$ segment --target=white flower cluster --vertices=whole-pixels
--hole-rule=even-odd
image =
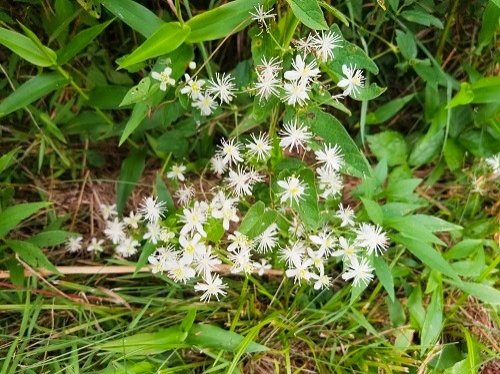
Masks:
[[[179,188],[174,195],[181,209],[175,219],[163,220],[167,214],[165,204],[154,197],[145,198],[137,211],[119,220],[115,206],[102,205],[101,212],[106,224],[104,234],[120,257],[134,256],[143,242],[154,246],[154,251],[148,258],[153,273],[164,274],[176,282],[184,283],[199,279],[193,289],[202,293],[201,300],[205,301],[225,295],[227,287],[218,273],[222,266],[236,274],[265,274],[271,267],[270,261],[276,251],[288,277],[299,283],[313,283],[315,289],[329,287],[331,280],[324,265],[332,259],[339,258],[343,261],[343,279],[352,279],[355,286],[373,279],[371,257],[381,254],[389,245],[388,238],[381,227],[366,223],[356,223],[354,210],[341,204],[333,215],[326,209],[324,217],[330,217],[318,230],[311,230],[303,226],[296,211],[298,204],[309,196],[308,185],[297,173],[277,179],[278,192],[270,201],[280,218],[255,237],[250,237],[240,230],[239,224],[243,215],[238,207],[249,204],[255,183],[272,183],[266,163],[271,156],[272,146],[268,134],[251,134],[245,142],[234,139],[223,139],[211,161],[212,170],[222,181],[207,199],[196,200],[193,186]],[[325,144],[314,152],[316,163],[316,182],[321,192],[318,197],[319,204],[327,200],[334,203],[343,188],[341,172],[344,162],[340,146]],[[279,143],[283,151],[307,153],[317,146],[305,125],[295,120],[284,124],[280,134]],[[170,178],[185,182],[186,166],[175,163],[166,175]],[[86,249],[92,252],[103,252],[104,240],[92,238]],[[75,252],[81,248],[82,237],[70,239],[67,244],[68,251]],[[221,232],[211,235],[213,230]]]

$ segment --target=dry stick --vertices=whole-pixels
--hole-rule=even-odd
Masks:
[[[63,275],[61,276],[70,275],[86,275],[109,274],[133,274],[136,270],[136,266],[116,265],[108,266],[104,265],[102,266],[57,266],[57,271]],[[52,275],[55,273],[46,269],[39,269],[35,270],[29,267],[25,267],[24,276],[35,276],[33,275],[44,276]],[[231,274],[231,267],[228,265],[219,265],[214,268],[216,272],[224,274]],[[264,272],[265,275],[274,276],[283,276],[283,271],[271,269]],[[10,277],[10,271],[0,271],[0,279],[5,279]],[[137,271],[142,273],[151,271],[151,267],[146,266],[137,270]]]
[[[75,213],[74,213],[70,227],[70,231],[73,231],[74,226],[76,223],[77,214],[78,214],[82,202],[83,196],[83,195],[89,174],[89,170],[88,169],[83,180],[82,185],[79,196]]]

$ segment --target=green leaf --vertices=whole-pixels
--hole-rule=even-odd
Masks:
[[[14,160],[14,158],[17,153],[20,149],[19,147],[11,150],[7,153],[0,157],[0,174],[4,171],[11,165]]]
[[[483,48],[489,44],[497,32],[499,19],[500,15],[500,1],[496,0],[497,4],[491,0],[487,4],[482,17],[481,28],[478,35],[478,49],[476,53],[479,54]]]
[[[414,38],[410,32],[404,32],[400,30],[396,30],[396,41],[400,51],[404,58],[407,60],[414,59],[417,55],[417,47]]]
[[[443,26],[441,21],[437,18],[425,12],[416,10],[405,10],[399,14],[404,18],[411,22],[412,22],[426,26],[430,26],[432,25],[442,30]]]
[[[422,291],[419,283],[417,286],[413,290],[410,295],[408,299],[408,310],[410,315],[413,319],[412,325],[416,325],[415,328],[422,328],[425,318],[425,311],[422,304]]]
[[[371,136],[367,136],[368,143],[370,148],[377,158],[379,160],[385,159],[388,165],[392,166],[406,163],[407,153],[407,148],[406,141],[400,133],[391,130],[387,130]]]
[[[119,106],[123,106],[143,101],[148,98],[148,94],[151,83],[151,79],[149,76],[142,79],[137,85],[133,87],[128,91],[123,99],[119,105]]]
[[[382,225],[383,221],[383,212],[381,206],[376,202],[370,199],[361,197],[361,199],[369,217],[373,222],[379,225]]]
[[[0,43],[22,58],[35,65],[45,67],[54,65],[56,58],[55,52],[50,48],[42,46],[42,48],[29,38],[17,32],[0,27]]]
[[[444,156],[446,163],[450,169],[450,170],[455,171],[461,169],[465,158],[465,150],[452,138],[447,138],[444,149]]]
[[[484,284],[469,282],[458,282],[451,280],[445,278],[444,281],[455,286],[465,292],[477,298],[486,303],[494,305],[500,305],[500,292],[499,290]]]
[[[175,211],[175,204],[170,192],[159,174],[157,174],[155,184],[156,193],[158,196],[159,200],[165,202],[167,210],[167,212],[171,212]]]
[[[83,9],[87,12],[93,17],[98,19],[101,15],[101,5],[96,1],[98,0],[77,0],[77,2],[81,5]]]
[[[34,203],[30,203],[20,204],[6,208],[4,211],[0,212],[0,239],[4,238],[6,234],[14,228],[22,221],[37,212],[37,211],[50,205],[50,203],[44,202],[38,202]]]
[[[192,326],[186,339],[186,343],[192,346],[217,350],[221,350],[231,352],[235,352],[242,341],[245,338],[241,335],[231,331],[225,330],[217,326],[205,324],[197,324]],[[268,348],[255,342],[250,342],[245,351],[245,353],[263,352],[268,351]]]
[[[267,211],[265,205],[262,201],[258,201],[250,208],[241,222],[238,231],[252,239],[259,235],[267,229],[276,220],[277,212],[269,209]]]
[[[134,275],[148,263],[148,257],[156,251],[157,247],[157,245],[155,245],[150,242],[146,242],[142,248],[140,252],[139,258],[137,261],[135,268]]]
[[[384,288],[387,292],[390,299],[393,303],[395,300],[394,283],[393,276],[391,270],[387,264],[380,255],[373,258],[373,263],[377,277]]]
[[[367,114],[366,121],[366,125],[380,124],[385,122],[392,118],[409,102],[415,97],[415,94],[411,94],[392,100],[381,106],[378,106],[376,110]]]
[[[431,301],[427,310],[422,329],[421,338],[421,353],[425,352],[431,345],[435,344],[440,334],[443,327],[443,300],[442,291],[440,286],[436,291],[434,291],[432,296]]]
[[[319,225],[321,220],[319,211],[317,193],[315,184],[315,180],[314,173],[309,169],[299,169],[298,175],[302,181],[306,184],[305,196],[303,200],[298,204],[295,207],[301,219],[305,226],[311,229],[316,229]]]
[[[24,107],[53,91],[64,86],[68,82],[65,78],[56,73],[48,73],[35,76],[20,86],[11,94],[0,103],[0,117],[4,116]]]
[[[37,234],[27,239],[26,241],[31,243],[41,248],[44,247],[53,247],[59,245],[63,243],[70,237],[74,236],[76,234],[71,232],[60,230],[52,230],[48,231],[44,231]]]
[[[310,128],[314,133],[322,137],[327,143],[339,145],[347,165],[347,171],[353,175],[359,177],[371,174],[371,169],[365,157],[361,152],[353,140],[339,121],[329,113],[324,112],[319,109],[313,109],[304,115],[303,120]]]
[[[94,349],[102,351],[116,352],[128,356],[139,356],[159,354],[168,350],[189,347],[184,342],[188,334],[181,329],[180,326],[174,326],[152,333],[142,333],[114,340],[95,346]]]
[[[500,76],[492,76],[483,78],[471,84],[471,87],[474,94],[473,103],[500,103]]]
[[[325,30],[329,28],[324,18],[323,12],[318,4],[317,0],[287,0],[295,16],[306,26],[314,30]]]
[[[197,310],[194,306],[188,310],[188,312],[182,321],[180,326],[181,330],[185,332],[189,332],[192,327],[194,322],[196,318]]]
[[[137,151],[125,159],[122,164],[117,186],[117,210],[119,214],[122,214],[129,196],[133,190],[139,179],[142,174],[145,164],[146,152]]]
[[[142,44],[131,53],[124,57],[117,60],[120,68],[125,68],[149,59],[163,55],[175,50],[177,48],[184,42],[189,34],[190,30],[188,26],[182,25],[178,22],[170,22],[164,24]]]
[[[325,9],[326,11],[330,13],[339,20],[348,28],[350,24],[347,16],[345,15],[340,11],[339,10],[328,3],[323,1],[319,1],[319,5]]]
[[[112,23],[115,19],[112,19],[104,23],[93,26],[82,31],[75,35],[68,44],[57,52],[57,60],[59,65],[62,65],[66,63],[74,57],[81,51],[86,47]]]
[[[479,250],[483,248],[483,241],[480,239],[465,239],[460,242],[456,244],[445,253],[444,257],[448,259],[458,259],[462,258],[467,257],[475,253]]]
[[[250,12],[254,11],[254,7],[260,4],[261,0],[234,0],[211,10],[200,13],[185,23],[192,30],[186,40],[189,43],[195,43],[219,39],[226,37],[242,29],[251,22]]]
[[[205,225],[205,231],[207,232],[207,236],[206,239],[211,242],[216,243],[218,243],[224,235],[225,232],[222,221],[218,219],[213,218],[209,218],[206,224]]]
[[[142,102],[136,104],[133,109],[130,117],[126,124],[123,132],[119,142],[120,147],[125,141],[132,133],[141,123],[147,115],[148,111],[148,104]]]
[[[136,2],[131,0],[99,0],[101,4],[113,14],[133,29],[141,34],[146,38],[155,33],[164,22],[152,12],[150,10]]]
[[[371,100],[379,96],[384,93],[387,89],[386,87],[381,87],[376,84],[377,83],[373,83],[368,86],[365,86],[361,88],[359,88],[359,92],[357,93],[352,92],[349,96],[354,99],[358,101],[366,101]]]
[[[411,253],[422,261],[426,265],[452,278],[457,281],[460,281],[456,273],[449,263],[443,258],[441,254],[428,244],[417,239],[408,237],[403,235],[398,234],[393,236],[394,240],[407,248]]]
[[[51,271],[56,274],[60,274],[56,267],[49,261],[40,248],[30,242],[17,240],[6,240],[6,245],[19,255],[22,260],[32,267],[36,269],[42,268]]]

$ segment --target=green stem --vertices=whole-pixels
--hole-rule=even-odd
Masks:
[[[446,22],[445,27],[439,41],[437,50],[436,55],[436,60],[440,62],[442,61],[442,55],[444,47],[445,44],[452,25],[453,20],[454,22],[456,12],[458,7],[458,0],[453,0],[451,11],[448,17]]]

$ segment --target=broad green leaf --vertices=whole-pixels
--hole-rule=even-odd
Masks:
[[[219,39],[226,37],[242,29],[251,22],[250,12],[254,12],[254,7],[261,4],[261,0],[234,0],[211,10],[200,13],[185,23],[192,30],[186,40],[189,43],[195,43]]]
[[[489,44],[497,32],[500,15],[500,0],[494,0],[498,3],[496,5],[494,1],[490,0],[487,4],[482,17],[481,28],[478,35],[478,49],[476,53],[479,54],[483,48]]]
[[[311,29],[316,30],[325,30],[329,28],[326,22],[322,11],[319,5],[317,0],[287,0],[294,14],[303,24]]]
[[[458,259],[462,258],[467,257],[475,253],[479,250],[483,248],[483,240],[479,239],[465,239],[460,242],[456,244],[445,253],[444,257],[448,259]]]
[[[422,304],[422,291],[419,283],[413,290],[410,295],[408,299],[408,310],[412,319],[413,319],[412,324],[415,328],[419,329],[423,326],[425,318],[425,310]]]
[[[33,102],[55,90],[64,86],[68,82],[65,78],[56,73],[48,73],[44,74],[40,74],[32,78],[20,86],[10,95],[0,103],[0,117],[4,116],[22,108],[25,107]]]
[[[404,58],[407,60],[414,59],[417,55],[417,47],[414,38],[408,30],[408,32],[404,32],[400,30],[396,30],[396,41],[400,51]]]
[[[151,83],[151,79],[149,76],[142,79],[137,85],[133,87],[128,91],[123,99],[119,105],[119,106],[123,106],[139,102],[144,100],[148,98],[148,94]]]
[[[22,58],[35,65],[44,67],[53,65],[56,60],[56,55],[54,51],[47,47],[42,47],[42,50],[39,45],[29,38],[17,32],[0,27],[0,43]]]
[[[124,160],[121,166],[120,174],[118,179],[117,190],[117,210],[119,214],[122,214],[129,196],[130,195],[142,174],[145,164],[146,152],[137,151]]]
[[[223,329],[217,326],[205,324],[197,324],[192,326],[186,339],[185,342],[191,346],[231,352],[235,352],[244,338],[243,336],[234,332]],[[250,342],[245,351],[246,353],[263,352],[268,351],[268,348],[255,342]]]
[[[252,239],[259,235],[267,229],[276,219],[277,213],[273,210],[266,210],[265,204],[261,201],[258,201],[250,208],[241,222],[238,231],[246,235]]]
[[[421,353],[425,352],[428,348],[436,342],[441,332],[443,325],[443,297],[441,288],[440,287],[435,291],[434,291],[432,296],[431,301],[427,310],[422,329],[421,338]]]
[[[430,26],[432,25],[442,30],[443,26],[441,21],[437,18],[425,12],[416,10],[405,10],[400,13],[401,16],[409,21],[426,26]]]
[[[325,9],[326,11],[330,13],[339,20],[347,27],[350,25],[348,17],[336,8],[332,6],[332,5],[328,3],[323,1],[319,1],[319,5]]]
[[[382,225],[383,221],[383,212],[380,205],[376,202],[370,199],[361,197],[361,199],[369,217],[373,222],[379,225]]]
[[[82,31],[75,35],[68,44],[57,52],[57,60],[59,65],[62,65],[66,63],[74,57],[81,51],[85,48],[112,23],[115,19],[112,19],[104,23],[93,26]]]
[[[87,12],[93,17],[98,19],[101,15],[101,6],[98,2],[97,0],[77,0],[77,1],[82,7]]]
[[[444,279],[444,281],[451,284],[465,292],[477,298],[486,303],[494,305],[500,305],[500,291],[490,286],[484,284],[469,282],[458,282],[448,279]]]
[[[384,288],[386,290],[391,301],[394,302],[395,299],[394,284],[393,276],[391,270],[387,264],[381,256],[374,256],[373,263],[377,277]]]
[[[11,164],[14,160],[14,158],[17,153],[20,149],[19,147],[11,150],[7,153],[1,156],[0,159],[0,173],[1,173],[7,169]]]
[[[410,101],[415,97],[415,94],[410,94],[405,96],[392,100],[385,104],[379,107],[373,112],[368,113],[366,119],[366,125],[379,124],[384,123],[393,117]]]
[[[386,159],[388,165],[392,166],[406,163],[407,153],[407,147],[405,139],[399,132],[388,130],[367,137],[368,143],[372,152],[374,153],[378,160]]]
[[[144,6],[132,0],[99,0],[102,5],[113,14],[133,29],[141,34],[146,38],[154,34],[163,23],[163,21],[152,12]]]
[[[450,170],[455,171],[461,169],[464,161],[465,155],[465,149],[460,146],[453,138],[447,138],[444,148],[444,156],[446,163],[450,169]]]
[[[371,169],[366,159],[343,126],[337,119],[330,114],[317,109],[313,109],[304,115],[303,120],[310,128],[314,133],[322,137],[326,143],[334,144],[338,144],[342,151],[347,167],[347,171],[353,175],[360,177],[364,175],[371,175]]]
[[[118,145],[121,146],[125,141],[140,124],[144,120],[147,115],[148,111],[148,105],[142,102],[137,104],[136,103],[128,120],[126,124]]]
[[[342,65],[355,66],[359,69],[365,69],[374,74],[378,74],[379,70],[377,66],[369,56],[359,47],[355,44],[348,42],[343,36],[337,24],[333,24],[330,29],[331,31],[340,36],[342,36],[342,40],[339,47],[334,49],[334,59],[327,63],[325,66],[333,70],[338,76],[342,75]]]
[[[37,234],[27,239],[26,241],[31,243],[41,248],[46,247],[51,247],[59,245],[63,243],[70,237],[74,236],[76,234],[71,232],[60,230],[52,230],[48,231],[44,231]]]
[[[106,351],[119,353],[128,356],[139,356],[159,354],[168,350],[188,347],[188,345],[184,342],[188,334],[181,330],[180,326],[174,326],[152,333],[142,333],[114,340],[95,346],[94,349],[101,351]]]
[[[459,91],[452,99],[447,105],[446,108],[449,109],[459,106],[464,105],[466,105],[472,102],[474,98],[474,93],[469,82],[462,82],[460,85],[460,89]]]
[[[492,76],[483,78],[471,84],[471,88],[473,92],[474,96],[472,102],[475,103],[500,103],[500,76]]]
[[[403,235],[398,234],[393,236],[394,241],[406,247],[413,255],[421,260],[424,264],[437,271],[452,278],[457,281],[460,281],[456,273],[449,263],[445,260],[441,254],[428,244],[417,239],[408,237]]]
[[[368,86],[365,85],[364,87],[360,88],[358,93],[354,93],[354,92],[349,95],[352,98],[358,101],[368,101],[373,99],[383,94],[387,89],[386,87],[381,87],[376,84],[377,83],[373,83]]]
[[[219,242],[222,238],[223,237],[225,232],[222,221],[218,219],[213,218],[209,218],[206,224],[205,225],[205,230],[207,233],[207,238],[206,236],[207,241],[209,241],[215,243],[219,243]]]
[[[189,332],[192,327],[194,322],[196,318],[197,311],[196,307],[191,307],[188,311],[186,315],[183,319],[180,327],[182,331],[187,332]]]
[[[184,42],[189,34],[190,30],[188,26],[182,25],[178,22],[169,22],[162,25],[142,44],[131,53],[117,61],[120,67],[122,69],[149,59],[163,55],[175,50],[177,48]]]
[[[164,202],[165,203],[167,208],[167,212],[171,212],[175,211],[175,206],[174,201],[171,194],[160,175],[158,174],[156,177],[155,185],[156,193],[158,196],[159,200]]]
[[[299,215],[305,226],[312,229],[316,229],[320,223],[320,215],[319,211],[317,193],[314,176],[313,172],[309,169],[303,169],[299,170],[298,175],[302,181],[306,184],[306,194],[304,198],[300,203],[296,205],[296,210],[298,211]]]
[[[14,240],[6,240],[5,242],[7,246],[13,250],[22,260],[32,267],[36,269],[42,268],[53,272],[57,274],[60,274],[56,267],[50,262],[40,248],[34,244],[26,241]]]
[[[148,263],[148,257],[156,251],[157,248],[158,247],[150,242],[146,242],[142,248],[140,252],[139,258],[137,261],[135,268],[134,275]]]
[[[28,203],[15,205],[7,208],[0,213],[0,240],[9,232],[13,229],[22,221],[37,212],[37,211],[50,205],[50,203],[44,202],[39,202],[35,203]]]

